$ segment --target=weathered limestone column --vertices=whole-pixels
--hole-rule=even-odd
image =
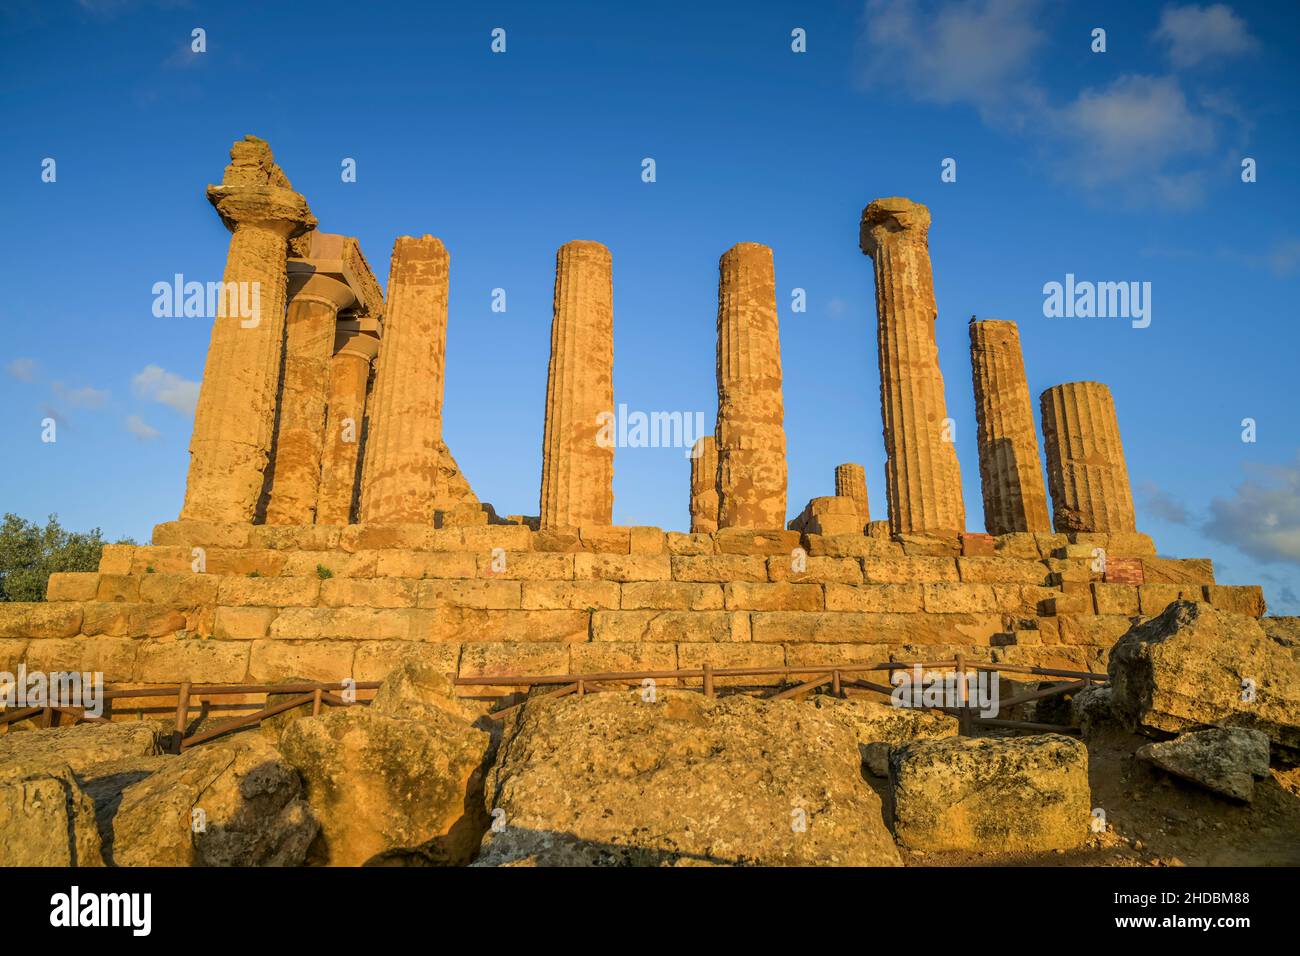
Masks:
[[[207,196],[232,234],[223,279],[226,290],[214,322],[198,399],[190,448],[191,457],[181,518],[217,522],[251,522],[262,492],[272,441],[285,319],[287,242],[316,225],[305,199],[292,189],[264,141],[250,137],[233,145],[221,186],[208,186]]]
[[[936,307],[928,246],[929,212],[925,206],[900,197],[873,200],[862,213],[859,247],[873,259],[878,322],[877,331],[890,529],[893,534],[965,530],[965,515],[959,466],[948,424],[943,380],[939,365],[935,335]]]
[[[289,303],[286,325],[284,367],[279,404],[278,428],[275,439],[272,481],[266,515],[266,524],[314,524],[320,487],[321,461],[328,386],[338,313],[354,305],[357,299],[346,283],[320,273],[293,273],[289,282]]]
[[[979,458],[986,532],[996,535],[1019,532],[1048,533],[1051,529],[1038,444],[1017,326],[1013,321],[971,321],[969,330],[977,420]]]
[[[717,364],[718,410],[716,434],[718,461],[718,528],[785,529],[787,492],[786,440],[783,424],[782,375],[772,249],[756,243],[738,243],[721,256],[717,329]]]
[[[864,527],[870,521],[870,517],[864,466],[846,462],[835,467],[835,495],[852,499]]]
[[[561,246],[557,254],[544,430],[540,506],[541,527],[576,527],[582,525],[608,525],[612,522],[614,438],[608,417],[614,414],[613,365],[612,259],[609,250],[598,242],[574,241]]]
[[[361,521],[382,524],[432,524],[434,520],[444,379],[449,272],[449,257],[440,240],[428,235],[421,238],[399,237],[395,243],[391,261],[382,349],[378,355],[362,477]]]
[[[695,533],[712,533],[718,529],[718,502],[717,479],[718,461],[717,444],[713,435],[699,437],[692,450],[690,478],[690,513],[691,519],[690,532]]]
[[[1049,487],[1052,499],[1054,528],[1058,533],[1077,532],[1123,532],[1136,530],[1130,483],[1112,397],[1106,385],[1095,382],[1076,382],[1055,386],[1044,391],[1040,398]]]
[[[380,342],[374,335],[346,330],[336,335],[334,356],[331,361],[328,407],[324,436],[319,495],[316,510],[316,524],[345,525],[350,522],[358,477],[358,461],[371,363],[378,353]]]

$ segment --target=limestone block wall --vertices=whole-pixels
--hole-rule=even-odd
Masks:
[[[564,673],[715,666],[772,666],[935,658],[961,651],[974,660],[1098,669],[1110,645],[1138,618],[1158,614],[1172,599],[1192,598],[1257,616],[1264,611],[1259,589],[1216,586],[1210,561],[1160,559],[1145,535],[1014,534],[988,539],[958,535],[895,541],[858,534],[832,535],[726,530],[713,534],[666,533],[657,528],[594,526],[548,533],[517,524],[435,529],[423,526],[252,526],[181,523],[159,525],[149,546],[108,546],[97,573],[52,575],[46,604],[0,604],[0,669],[99,671],[112,684],[267,682],[292,678],[377,680],[411,648],[460,677],[521,673]],[[1137,562],[1144,584],[1121,584],[1094,570],[1096,547],[1113,555],[1107,567]]]

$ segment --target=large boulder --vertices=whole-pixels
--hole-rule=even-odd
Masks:
[[[481,802],[482,773],[491,747],[491,734],[480,726],[472,708],[457,701],[450,680],[419,661],[408,660],[390,674],[369,706],[357,706],[294,721],[286,727],[279,743],[286,760],[298,769],[304,781],[307,798],[321,825],[321,839],[312,854],[330,865],[391,864],[464,864],[472,858],[487,822]]]
[[[1133,627],[1111,649],[1109,665],[1112,710],[1126,725],[1170,735],[1211,725],[1253,728],[1266,733],[1275,748],[1292,759],[1300,757],[1300,665],[1282,645],[1269,638],[1255,618],[1224,612],[1202,603],[1175,602],[1157,617]]]
[[[1173,740],[1148,744],[1138,749],[1137,756],[1169,772],[1229,798],[1244,802],[1253,800],[1254,780],[1269,777],[1269,738],[1261,731],[1242,728],[1214,728],[1181,735]]]
[[[32,768],[38,766],[68,766],[74,773],[81,774],[94,765],[155,755],[161,752],[166,733],[161,724],[141,721],[109,723],[89,723],[0,736],[0,766],[13,764]]]
[[[145,722],[93,723],[7,734],[0,738],[0,865],[77,866],[103,866],[102,845],[96,822],[96,806],[83,777],[96,766],[115,761],[143,759],[158,753],[162,742],[162,726]]]
[[[889,753],[896,746],[917,740],[936,739],[956,735],[959,730],[959,721],[955,716],[938,711],[896,706],[867,698],[842,699],[827,695],[816,695],[808,698],[808,704],[847,727],[857,740],[864,766],[875,776],[887,777]]]
[[[995,738],[953,737],[904,745],[893,750],[889,762],[894,801],[894,829],[899,841],[910,848],[929,851],[1030,852],[1071,848],[1082,844],[1089,832],[1091,810],[1087,750],[1080,742],[1058,734]]]
[[[0,866],[102,866],[101,843],[95,820],[94,804],[80,786],[71,768],[66,764],[58,765],[46,760],[40,767],[30,768],[11,763],[0,765]]]
[[[252,729],[188,751],[182,755],[136,762],[141,776],[131,783],[132,765],[120,762],[95,768],[99,772],[87,785],[96,792],[106,857],[117,866],[290,866],[302,864],[319,828],[302,796],[301,780],[267,740]]]
[[[508,720],[486,788],[493,822],[476,865],[899,865],[899,853],[884,823],[880,800],[862,777],[857,736],[844,721],[802,701],[761,701],[741,695],[712,699],[684,692],[662,691],[648,702],[637,691],[529,701]]]

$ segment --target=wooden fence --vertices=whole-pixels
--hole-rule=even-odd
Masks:
[[[979,716],[966,699],[966,674],[973,672],[1059,678],[1063,681],[999,700],[999,709],[1076,691],[1108,681],[1108,675],[1083,671],[971,662],[960,655],[951,660],[770,667],[714,667],[707,662],[699,668],[558,675],[488,675],[451,678],[456,687],[528,688],[523,692],[513,690],[492,696],[500,703],[515,699],[487,716],[500,720],[531,698],[530,691],[542,687],[555,687],[541,699],[619,690],[647,681],[678,681],[677,690],[699,691],[709,698],[717,696],[717,680],[752,677],[783,679],[775,689],[761,683],[736,683],[736,692],[770,689],[769,700],[796,698],[824,688],[837,697],[845,697],[851,689],[893,696],[895,686],[866,679],[876,672],[887,671],[886,682],[895,670],[954,671],[959,698],[957,706],[917,706],[958,716],[961,732],[967,734],[976,726],[1071,733],[1077,731],[1069,726]],[[310,706],[314,716],[325,706],[344,707],[369,701],[339,697],[336,690],[370,691],[379,688],[380,681],[273,684],[204,685],[186,681],[179,684],[103,691],[102,701],[176,697],[172,750],[176,753],[298,707]],[[219,704],[224,696],[287,695],[291,697],[187,736],[190,710],[198,703],[206,716],[208,702]],[[33,718],[44,728],[59,726],[65,717],[72,722],[109,722],[108,716],[88,717],[82,708],[50,705],[0,710],[0,727]],[[686,681],[699,681],[698,687],[687,686]]]

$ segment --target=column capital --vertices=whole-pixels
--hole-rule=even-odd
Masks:
[[[927,239],[931,219],[928,207],[902,197],[888,197],[871,201],[863,211],[860,226],[860,247],[864,254],[872,257],[885,240],[900,233],[907,233],[909,238],[923,242]]]
[[[232,233],[241,225],[251,225],[282,234],[287,240],[314,228],[318,222],[309,209],[305,198],[291,189],[268,185],[210,185],[207,189],[207,197]]]
[[[341,329],[335,333],[334,350],[335,355],[346,354],[355,355],[368,362],[372,361],[378,355],[380,340],[373,335],[364,332]]]
[[[356,296],[348,284],[330,275],[318,272],[290,271],[288,275],[288,285],[287,289],[290,305],[299,301],[316,301],[330,306],[337,312],[352,308],[356,303]]]

